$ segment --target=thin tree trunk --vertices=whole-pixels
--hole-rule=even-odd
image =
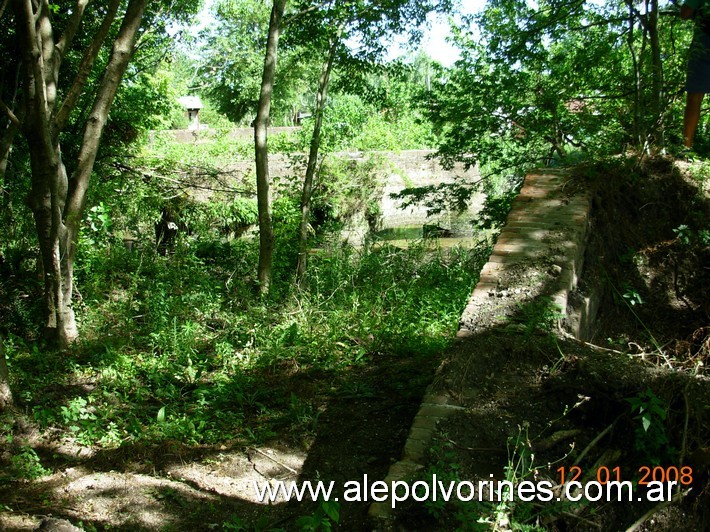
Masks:
[[[301,280],[305,274],[307,268],[309,221],[314,176],[318,160],[321,138],[321,131],[328,90],[330,76],[332,71],[337,48],[340,42],[340,31],[337,36],[331,41],[327,59],[320,76],[318,92],[316,98],[315,121],[310,147],[309,155],[301,198],[301,219],[299,235],[299,252],[297,268],[297,280]]]
[[[7,109],[6,113],[12,113],[16,120],[8,118],[7,124],[0,140],[0,187],[3,184],[11,151],[16,135],[19,133],[21,124],[24,117],[24,101],[19,101],[19,111],[14,107],[18,104],[17,98],[20,82],[21,66],[18,62],[15,79],[15,85],[11,101]],[[0,102],[1,106],[5,107],[5,102]]]
[[[650,140],[663,146],[662,132],[660,126],[663,103],[663,70],[660,41],[658,30],[658,0],[645,0],[645,14],[640,13],[630,0],[626,0],[630,10],[630,31],[628,39],[636,72],[637,84],[637,93],[635,105],[640,126],[638,128],[639,145],[643,148],[647,148]],[[649,113],[645,118],[641,114],[643,91],[643,64],[647,43],[650,47],[651,60],[650,71],[650,93],[647,98]],[[637,59],[633,51],[633,34],[634,18],[638,19],[643,30],[641,48]]]
[[[636,14],[633,4],[630,0],[626,0],[629,11],[629,29],[627,37],[627,44],[631,58],[633,79],[634,83],[633,118],[633,136],[634,140],[637,145],[642,145],[643,132],[642,131],[642,121],[641,112],[642,104],[641,100],[642,96],[641,83],[641,68],[634,46],[634,33]]]
[[[4,180],[11,150],[16,135],[19,129],[15,124],[10,122],[4,132],[0,141],[0,187],[4,182]]]
[[[269,117],[274,83],[281,23],[287,0],[274,0],[270,20],[260,95],[255,123],[255,155],[260,245],[258,272],[259,291],[263,296],[269,291],[272,274],[274,239],[272,220],[270,182],[268,159],[268,147],[267,142]]]
[[[651,132],[655,138],[655,142],[661,147],[663,147],[663,136],[660,126],[663,103],[663,68],[658,27],[658,0],[652,0],[650,3],[650,10],[648,14],[648,28],[651,52],[651,75],[652,79],[651,88],[652,92],[651,99],[651,107],[653,124]]]
[[[4,340],[2,335],[0,335],[0,412],[13,405],[13,400],[9,383],[9,374],[5,356],[4,345]]]
[[[29,201],[34,217],[44,275],[44,304],[46,315],[45,333],[49,340],[56,340],[59,347],[64,349],[79,335],[71,302],[72,292],[72,281],[70,272],[67,268],[68,257],[67,232],[63,214],[68,188],[68,180],[64,166],[61,160],[58,139],[54,141],[54,147],[49,154],[41,141],[32,135],[28,135],[28,141],[32,171],[32,188]]]

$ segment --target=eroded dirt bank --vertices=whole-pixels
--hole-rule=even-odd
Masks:
[[[406,505],[396,517],[400,527],[414,531],[425,525],[440,530],[527,526],[548,530],[623,530],[633,526],[646,530],[701,530],[710,527],[710,487],[707,468],[710,464],[710,379],[706,370],[710,357],[710,250],[707,180],[693,178],[667,160],[654,160],[639,168],[598,167],[577,169],[572,181],[593,191],[593,229],[586,256],[583,282],[602,291],[602,300],[592,338],[583,343],[560,333],[555,325],[558,311],[543,301],[520,303],[517,314],[456,343],[435,383],[435,389],[457,399],[464,409],[441,424],[419,479],[473,480],[550,481],[558,496],[563,473],[569,481],[571,467],[581,481],[596,480],[599,474],[634,482],[634,502],[527,502]],[[689,471],[671,506],[645,500],[649,469],[658,475]]]

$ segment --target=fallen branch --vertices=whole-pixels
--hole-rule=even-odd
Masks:
[[[251,449],[272,461],[282,467],[295,475],[298,475],[298,471],[297,471],[278,460],[270,456],[266,453],[257,448],[253,448]]]
[[[538,451],[542,451],[546,450],[563,441],[574,437],[583,431],[579,429],[572,429],[570,430],[561,430],[556,432],[547,438],[534,443],[534,448]]]
[[[578,466],[593,447],[609,432],[618,420],[618,418],[612,422],[612,423],[593,439],[581,453],[575,461],[574,465]]]

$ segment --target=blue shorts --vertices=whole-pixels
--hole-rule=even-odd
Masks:
[[[690,47],[687,74],[686,89],[688,93],[710,93],[710,34],[704,32],[698,29],[696,30]]]

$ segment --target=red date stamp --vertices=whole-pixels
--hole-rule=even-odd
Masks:
[[[676,467],[678,466],[640,466],[637,471],[639,478],[638,485],[647,485],[651,482],[660,482],[662,483],[673,482],[682,486],[687,486],[693,483],[693,472],[692,467],[688,466]],[[602,466],[596,469],[596,476],[595,480],[602,485],[606,484],[611,481],[618,482],[622,481],[621,466],[610,467]],[[565,484],[569,482],[578,482],[582,479],[583,472],[582,468],[576,465],[568,468],[563,466],[556,469],[559,476],[560,484]]]

